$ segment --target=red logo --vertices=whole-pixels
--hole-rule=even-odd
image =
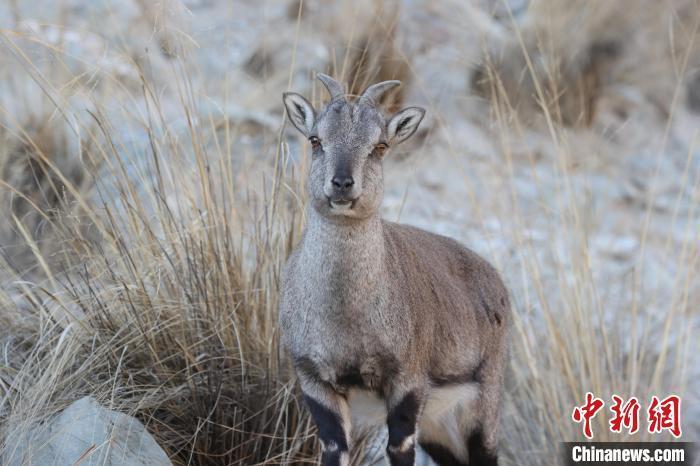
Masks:
[[[631,397],[627,402],[623,404],[623,399],[616,395],[612,396],[614,404],[611,408],[614,417],[609,422],[611,432],[621,433],[623,427],[628,430],[629,434],[633,434],[637,432],[639,428],[639,417],[640,403],[636,397]]]
[[[680,412],[681,398],[675,395],[671,395],[659,401],[658,397],[653,396],[648,411],[648,421],[649,425],[648,429],[650,433],[659,433],[667,429],[673,436],[677,438],[681,436],[680,418]]]
[[[668,431],[676,438],[681,437],[681,398],[676,395],[670,395],[661,400],[656,396],[652,396],[647,411],[648,432],[652,434]],[[608,424],[611,432],[616,433],[622,433],[624,428],[630,435],[639,431],[641,405],[637,397],[631,397],[626,401],[617,395],[612,395],[612,405],[610,409],[612,416]],[[605,405],[603,400],[594,396],[591,392],[587,392],[584,405],[574,407],[572,418],[574,422],[582,424],[583,435],[589,439],[593,439],[592,420]]]
[[[604,405],[604,400],[594,397],[592,393],[587,392],[586,397],[586,402],[584,405],[575,407],[572,414],[572,418],[575,422],[579,423],[583,422],[583,433],[587,438],[592,439],[593,435],[591,425],[591,420]]]

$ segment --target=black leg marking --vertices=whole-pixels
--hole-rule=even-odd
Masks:
[[[481,430],[475,430],[470,436],[468,442],[468,449],[470,461],[469,466],[498,466],[497,452],[485,447]]]
[[[420,442],[421,446],[437,465],[442,466],[469,466],[465,463],[463,463],[456,458],[449,449],[439,444],[430,442]]]
[[[346,436],[340,416],[324,406],[309,396],[304,395],[304,399],[311,413],[318,430],[318,435],[323,444],[322,463],[325,466],[340,466],[341,462],[341,456],[348,453],[348,445]]]
[[[392,408],[388,414],[387,421],[389,437],[387,451],[392,466],[413,466],[415,462],[415,434],[418,415],[420,408],[420,402],[415,393],[409,392],[396,406]]]

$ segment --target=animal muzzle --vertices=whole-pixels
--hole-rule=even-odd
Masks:
[[[333,189],[337,192],[345,192],[350,190],[354,185],[354,181],[353,177],[347,174],[338,174],[332,178],[331,182],[333,186]]]
[[[325,195],[331,200],[344,201],[353,201],[359,194],[359,187],[357,181],[353,176],[351,167],[343,167],[334,171],[330,179],[326,183]]]

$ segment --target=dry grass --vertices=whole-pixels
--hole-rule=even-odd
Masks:
[[[348,92],[353,95],[359,95],[370,85],[374,83],[389,80],[399,80],[404,85],[393,92],[388,93],[382,96],[380,102],[388,112],[394,112],[400,110],[405,100],[406,88],[411,85],[412,76],[408,57],[401,53],[396,43],[397,22],[400,15],[400,6],[396,4],[385,5],[384,2],[376,2],[373,20],[362,29],[355,40],[350,40],[345,46],[344,59],[341,67],[334,63],[335,75],[343,82],[349,83]]]
[[[90,143],[85,141],[77,147],[71,147],[67,139],[66,128],[52,120],[49,116],[31,116],[16,132],[6,131],[2,133],[2,153],[0,157],[0,170],[3,189],[1,193],[3,206],[7,206],[8,220],[0,228],[0,235],[4,242],[2,250],[5,259],[17,275],[29,274],[36,264],[35,250],[27,247],[27,242],[34,245],[47,261],[55,265],[62,260],[53,248],[56,240],[57,226],[66,219],[80,215],[81,206],[75,201],[75,196],[88,191],[92,182],[87,172],[92,163],[89,157],[81,157],[77,152],[87,153],[90,149]],[[64,185],[67,180],[74,190],[67,190]],[[83,230],[80,236],[90,235],[89,231]]]
[[[55,115],[67,110],[65,100],[57,99],[54,116],[8,128],[0,157],[2,209],[15,214],[1,239],[0,354],[0,455],[12,455],[15,438],[29,435],[33,426],[87,393],[106,405],[140,417],[176,464],[283,464],[313,462],[316,449],[312,426],[300,402],[277,332],[276,321],[280,268],[302,229],[304,157],[293,163],[280,131],[272,164],[262,166],[262,179],[244,162],[232,125],[220,123],[219,116],[199,111],[188,70],[170,43],[167,54],[181,65],[174,79],[185,124],[177,128],[166,122],[159,91],[137,64],[145,107],[136,124],[147,149],[144,153],[119,131],[109,93],[97,86],[88,91],[94,106],[88,119],[55,133]],[[644,259],[647,234],[654,221],[651,201],[640,223],[641,246],[628,282],[632,304],[619,306],[597,280],[587,236],[595,226],[586,202],[571,188],[577,135],[563,126],[593,119],[593,103],[606,81],[575,68],[584,82],[573,100],[584,104],[565,111],[555,86],[563,80],[561,73],[534,68],[531,53],[538,41],[518,43],[522,57],[510,63],[526,78],[551,148],[553,170],[561,188],[553,195],[535,175],[531,183],[543,199],[554,195],[549,241],[570,237],[567,250],[539,251],[528,235],[528,214],[520,209],[514,171],[528,124],[495,66],[488,86],[503,189],[493,194],[513,225],[504,223],[500,234],[517,248],[509,260],[497,252],[493,258],[517,291],[502,436],[505,464],[557,465],[559,441],[581,438],[570,418],[572,408],[588,390],[606,399],[613,393],[647,399],[651,394],[684,393],[694,352],[697,313],[691,304],[698,292],[693,280],[700,268],[698,245],[687,231],[681,248],[667,251],[666,260],[678,273],[663,299],[648,296],[640,288],[643,274],[654,272]],[[404,56],[400,60],[391,26],[381,47],[353,47],[334,66],[348,71],[358,89],[368,80],[412,76]],[[15,54],[19,63],[37,83],[51,82],[52,74],[34,69],[31,58]],[[482,216],[483,195],[466,206],[477,219]],[[606,416],[597,416],[599,439],[614,439],[605,427]],[[591,54],[590,43],[570,39],[577,49]],[[681,182],[697,188],[698,182],[689,171]],[[403,63],[397,67],[382,65],[386,57]],[[697,208],[687,215],[691,226],[698,217]],[[677,98],[667,104],[672,116]],[[682,84],[681,72],[671,87]],[[661,312],[644,312],[647,305]]]
[[[313,447],[307,415],[301,410],[276,333],[277,294],[281,265],[299,233],[298,177],[287,171],[287,150],[280,145],[276,166],[265,176],[266,189],[250,194],[238,183],[233,165],[238,154],[221,151],[231,137],[228,128],[218,132],[211,115],[196,115],[192,102],[183,103],[183,111],[207,123],[198,125],[189,120],[186,139],[160,120],[153,90],[147,81],[142,82],[153,110],[144,129],[149,148],[137,165],[109,121],[96,111],[93,126],[81,128],[92,147],[81,163],[77,154],[65,154],[65,141],[53,139],[40,130],[26,133],[22,144],[4,155],[6,204],[16,211],[13,239],[24,233],[24,249],[41,267],[19,270],[7,257],[2,270],[16,279],[2,294],[3,361],[0,406],[4,438],[13,438],[2,449],[12,459],[14,444],[49,415],[85,393],[108,405],[140,417],[177,464],[279,464],[309,458]],[[34,216],[51,225],[51,244],[35,226]],[[62,171],[75,163],[83,169],[82,176],[66,176]],[[90,190],[82,186],[84,178],[95,180]],[[82,212],[69,207],[77,204],[86,207]]]
[[[653,212],[654,185],[658,180],[651,180],[637,232],[641,245],[623,287],[633,296],[628,306],[620,305],[599,282],[589,241],[594,229],[589,201],[573,188],[573,180],[587,148],[576,147],[583,139],[565,126],[589,126],[595,115],[596,100],[610,88],[632,82],[665,115],[669,126],[678,108],[676,97],[681,91],[689,57],[696,53],[692,41],[667,42],[663,37],[676,27],[672,21],[685,21],[692,31],[700,19],[698,13],[680,20],[672,9],[657,3],[616,25],[615,35],[635,25],[651,44],[641,54],[634,42],[591,32],[605,27],[622,17],[615,2],[571,8],[570,2],[535,2],[535,7],[555,9],[549,13],[557,19],[557,7],[569,9],[562,21],[544,31],[522,30],[497,64],[487,58],[486,74],[492,114],[508,174],[506,183],[513,186],[518,146],[533,123],[549,135],[554,177],[560,181],[551,222],[558,227],[550,233],[553,246],[558,235],[569,238],[567,251],[549,251],[555,258],[540,255],[528,235],[528,217],[516,207],[514,237],[526,294],[516,297],[516,314],[512,340],[512,360],[504,424],[505,447],[514,465],[526,454],[528,464],[555,464],[557,441],[581,438],[580,428],[570,420],[572,406],[580,405],[587,390],[609,402],[613,394],[638,397],[644,404],[653,394],[684,393],[695,363],[697,314],[688,299],[699,291],[692,283],[700,265],[696,234],[685,235],[677,251],[669,252],[667,239],[665,265],[672,265],[677,274],[670,289],[665,289],[663,299],[639,289],[645,275],[658,273],[648,260],[648,239],[655,216]],[[650,440],[654,437],[643,431],[633,436],[611,433],[607,423],[611,417],[607,411],[593,422],[597,441]],[[676,60],[683,65],[673,73],[668,52],[660,55],[652,66],[645,60],[630,69],[630,55],[639,59],[665,48],[676,48]],[[534,189],[545,199],[549,194],[542,180],[533,176]],[[581,11],[595,14],[574,28],[571,19],[581,20]],[[571,27],[584,35],[573,40],[562,32]],[[665,136],[656,150],[660,155],[666,153]],[[532,39],[537,32],[549,37],[542,42]],[[698,208],[693,208],[688,217],[697,220]],[[534,153],[527,154],[534,168]],[[689,182],[697,188],[700,178]]]
[[[691,43],[696,35],[697,1],[683,1],[673,5],[655,1],[630,2],[535,0],[519,23],[509,18],[507,39],[489,43],[482,63],[472,78],[472,87],[477,93],[490,98],[506,99],[510,106],[518,110],[518,118],[525,122],[531,121],[543,104],[557,124],[578,127],[590,126],[595,116],[597,101],[610,86],[630,85],[650,95],[658,106],[668,113],[676,82],[668,77],[672,69],[679,73],[684,53],[691,47],[693,56],[698,55]]]
[[[512,464],[518,464],[525,453],[531,465],[556,464],[557,442],[582,438],[580,428],[570,420],[572,407],[583,404],[585,392],[590,391],[608,402],[614,393],[626,398],[636,396],[645,403],[654,394],[684,393],[689,379],[689,366],[693,366],[694,336],[697,315],[688,298],[699,291],[691,284],[700,264],[698,247],[692,234],[685,235],[681,250],[668,253],[667,264],[673,264],[678,274],[664,302],[639,290],[643,275],[657,273],[646,260],[644,240],[651,225],[643,225],[639,233],[643,245],[634,259],[634,268],[623,284],[633,297],[627,307],[611,295],[595,276],[601,272],[594,267],[589,237],[593,228],[588,201],[572,189],[571,177],[575,176],[576,137],[562,128],[546,105],[541,105],[544,119],[550,129],[555,157],[555,176],[561,179],[561,189],[554,202],[558,207],[551,220],[558,227],[550,232],[553,246],[558,235],[568,237],[569,249],[562,251],[550,251],[542,256],[529,236],[527,215],[514,208],[516,228],[512,232],[518,250],[516,262],[525,293],[515,297],[517,310],[511,342],[511,370],[507,382],[507,394],[503,425],[504,446]],[[501,148],[506,164],[510,182],[514,183],[512,168],[517,154],[513,138],[523,137],[525,124],[518,119],[518,110],[507,106],[508,99],[501,95],[493,101],[495,123],[504,136]],[[655,438],[642,430],[634,436],[611,433],[607,424],[611,417],[607,411],[595,418],[594,429],[597,441],[651,440]],[[548,191],[536,176],[532,183],[544,200]],[[695,219],[699,213],[695,208],[690,216]],[[652,204],[646,210],[651,217]]]

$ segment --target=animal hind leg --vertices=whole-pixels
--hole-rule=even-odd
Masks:
[[[485,439],[484,435],[480,427],[474,431],[470,433],[469,438],[467,443],[469,452],[469,466],[498,466],[498,458],[496,450],[489,446]]]
[[[419,423],[419,443],[423,450],[440,466],[465,466],[469,464],[467,460],[468,454],[465,438],[465,433],[472,429],[477,419],[479,388],[476,383],[466,383],[462,384],[452,384],[433,388],[430,394]]]
[[[420,445],[423,449],[438,466],[469,466],[468,463],[463,462],[457,458],[449,448],[434,442],[421,442]]]
[[[476,377],[480,385],[478,409],[479,422],[468,432],[467,445],[470,466],[498,466],[498,433],[503,371],[502,373],[503,360],[500,354],[492,354],[490,358],[484,360]]]

